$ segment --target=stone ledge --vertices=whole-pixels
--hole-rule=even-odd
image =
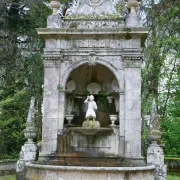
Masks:
[[[0,161],[0,176],[3,175],[15,173],[16,168],[16,164],[17,160],[6,160],[8,161],[4,160],[6,161]]]
[[[105,28],[107,29],[99,28],[85,29],[67,28],[36,28],[38,34],[44,37],[48,37],[49,38],[53,36],[60,37],[66,35],[70,36],[77,35],[81,35],[79,36],[86,35],[120,35],[127,36],[127,34],[133,36],[138,36],[142,37],[144,36],[146,37],[148,33],[149,29],[150,28],[129,28],[123,27],[125,28]]]
[[[76,170],[81,171],[117,171],[115,172],[124,171],[145,171],[154,170],[155,168],[155,166],[153,165],[141,167],[87,167],[71,166],[58,166],[46,165],[30,164],[26,166],[28,167],[40,169],[44,169],[61,170],[67,170],[71,171],[72,169],[72,171]]]

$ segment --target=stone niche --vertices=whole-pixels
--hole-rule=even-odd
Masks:
[[[66,86],[67,93],[66,94],[66,105],[65,114],[73,114],[74,116],[72,123],[74,125],[78,127],[81,127],[83,122],[85,119],[85,115],[87,108],[84,103],[84,101],[88,95],[92,94],[95,98],[98,108],[96,112],[96,116],[97,116],[96,120],[100,122],[101,127],[108,127],[111,123],[109,117],[110,114],[117,114],[119,110],[116,106],[117,105],[118,107],[119,93],[114,91],[112,86],[114,81],[117,81],[116,78],[112,72],[106,67],[97,63],[95,66],[89,66],[88,62],[87,64],[83,65],[72,71],[70,75],[67,83]],[[111,98],[111,102],[108,101],[108,98]],[[66,119],[64,123],[67,123]],[[71,82],[71,86],[69,85]]]

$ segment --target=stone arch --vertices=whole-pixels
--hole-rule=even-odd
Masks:
[[[75,62],[67,67],[62,73],[62,75],[60,81],[62,83],[60,83],[63,88],[65,88],[67,82],[69,77],[73,71],[74,70],[79,67],[86,64],[89,64],[88,58],[87,60],[83,59],[83,60]],[[97,61],[96,59],[96,64],[99,64],[106,67],[107,68],[113,73],[116,78],[117,79],[120,90],[121,91],[125,91],[121,88],[123,87],[122,82],[124,85],[124,81],[123,83],[121,78],[120,80],[120,75],[123,75],[122,70],[118,70],[112,63],[102,60],[98,59]],[[124,77],[123,78],[124,80]]]

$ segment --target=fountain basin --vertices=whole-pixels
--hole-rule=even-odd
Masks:
[[[110,128],[92,128],[86,127],[88,128],[84,127],[71,127],[73,128],[69,128],[68,131],[68,132],[71,131],[78,133],[79,133],[85,136],[100,135],[106,133],[111,133],[113,130]]]
[[[153,177],[155,167],[154,165],[142,167],[88,167],[68,166],[57,166],[47,165],[29,164],[28,166],[27,164],[26,175],[26,180],[93,180],[91,179],[98,180],[128,180],[126,179],[134,180],[143,179],[150,180],[154,180],[154,175]]]

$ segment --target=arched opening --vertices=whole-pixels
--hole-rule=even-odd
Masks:
[[[70,74],[66,84],[66,99],[65,116],[70,114],[74,115],[72,122],[72,124],[80,128],[85,120],[85,115],[87,108],[84,101],[88,95],[93,95],[97,104],[98,108],[96,112],[97,120],[101,123],[101,127],[105,127],[111,124],[109,117],[109,115],[113,114],[117,114],[119,110],[118,105],[119,97],[119,93],[117,93],[119,88],[118,84],[119,84],[113,72],[105,66],[98,64],[94,66],[90,66],[86,63],[73,70]],[[65,119],[65,125],[67,122]],[[118,124],[118,122],[115,123]]]

